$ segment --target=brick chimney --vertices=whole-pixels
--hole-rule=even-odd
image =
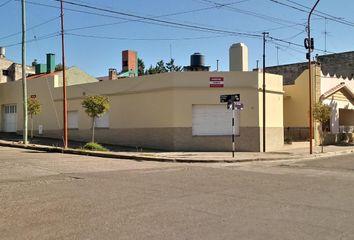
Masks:
[[[137,69],[137,53],[136,51],[128,50],[124,50],[126,51],[122,51],[122,70],[123,72],[132,71],[136,71]]]
[[[114,80],[118,79],[118,77],[117,70],[113,68],[109,68],[109,80]]]

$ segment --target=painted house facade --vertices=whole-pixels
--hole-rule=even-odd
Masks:
[[[126,78],[109,81],[95,81],[90,82],[68,70],[68,116],[69,140],[89,141],[91,134],[91,120],[86,114],[81,105],[82,100],[88,95],[104,95],[110,97],[110,111],[100,118],[96,119],[96,141],[100,143],[174,151],[231,151],[232,117],[232,111],[227,109],[226,103],[220,103],[220,95],[229,94],[240,94],[244,109],[236,113],[236,123],[239,130],[239,135],[236,139],[236,151],[261,151],[263,126],[262,119],[262,73],[258,72],[239,71],[243,69],[238,65],[239,69],[231,68],[231,72],[174,72]],[[62,139],[62,87],[60,74],[45,74],[41,76],[34,76],[28,80],[29,96],[34,95],[42,104],[42,113],[34,118],[34,124],[36,129],[35,134],[43,136]],[[278,149],[283,146],[283,81],[281,76],[272,74],[266,74],[267,85],[266,110],[267,119],[266,126],[267,141],[266,146],[268,151]],[[22,115],[20,91],[20,81],[11,83],[0,84],[0,102],[3,108],[12,104],[17,107],[16,118],[18,123],[22,122]],[[20,133],[23,125],[17,124],[16,131]],[[1,125],[3,131],[6,124],[2,121]],[[214,79],[219,79],[216,85]]]
[[[343,132],[348,132],[352,133],[354,129],[354,69],[354,52],[346,52],[344,53],[326,55],[317,57],[317,62],[312,65],[312,105],[320,101],[330,106],[332,110],[331,118],[327,127],[330,133],[335,134]],[[292,64],[270,67],[265,70],[269,72],[283,75],[284,82],[284,132],[285,136],[289,136],[295,140],[307,140],[309,137],[309,112],[309,76],[307,63]],[[314,121],[314,128],[315,138],[318,139],[318,133],[317,126]]]

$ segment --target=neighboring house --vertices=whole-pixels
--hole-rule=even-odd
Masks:
[[[122,51],[122,70],[119,74],[116,68],[109,68],[108,71],[108,76],[96,77],[100,81],[112,80],[116,80],[122,78],[133,77],[137,77],[138,75],[138,55],[136,51],[129,50],[126,50]]]
[[[247,72],[248,63],[243,62],[245,51],[238,52],[230,49],[230,72],[174,72],[128,78],[122,78],[117,81],[107,81],[84,83],[78,76],[76,84],[69,84],[67,89],[68,97],[68,116],[69,140],[89,141],[91,133],[91,121],[80,104],[87,95],[105,95],[109,97],[111,106],[110,111],[96,121],[98,129],[95,134],[98,142],[103,143],[157,149],[177,151],[231,151],[232,111],[227,109],[226,103],[220,103],[220,95],[239,93],[245,108],[241,111],[237,111],[235,124],[239,131],[240,136],[236,138],[236,150],[241,151],[262,151],[262,72]],[[60,77],[51,73],[37,77],[33,76],[28,81],[29,95],[33,95],[40,100],[43,105],[41,114],[37,116],[34,121],[36,127],[41,126],[43,136],[58,138],[62,138],[62,89],[60,85]],[[266,74],[267,84],[267,99],[266,103],[267,117],[266,129],[267,139],[266,145],[268,150],[280,149],[283,145],[283,88],[281,75]],[[0,103],[4,104],[15,103],[18,110],[17,121],[22,122],[21,103],[20,86],[15,83],[0,84]],[[18,123],[16,131],[21,132],[23,126]],[[67,73],[70,82],[70,68]]]
[[[353,132],[354,126],[354,66],[354,52],[348,52],[344,53],[332,54],[317,57],[318,62],[312,65],[312,105],[320,101],[332,107],[332,115],[327,127],[330,132],[334,134],[345,131]],[[284,126],[285,136],[289,136],[296,140],[307,140],[309,137],[309,76],[307,63],[292,64],[270,67],[265,70],[269,72],[283,75],[284,83]],[[318,131],[315,131],[315,139],[318,135]],[[314,130],[316,130],[316,126],[314,123]]]
[[[14,62],[8,59],[6,59],[5,52],[5,48],[1,47],[0,48],[0,83],[15,81],[22,79],[22,65]],[[26,66],[26,69],[27,75],[34,74],[36,69],[32,66]]]
[[[42,68],[36,67],[37,73],[27,77],[28,97],[39,99],[39,100],[42,105],[42,113],[35,117],[36,127],[41,126],[58,128],[62,127],[58,112],[61,108],[60,104],[57,104],[54,99],[57,98],[61,94],[53,89],[59,89],[62,85],[62,71],[54,72],[55,64],[55,54],[48,54],[47,57],[48,62],[44,66],[49,68]],[[18,132],[22,131],[22,124],[23,119],[22,108],[22,96],[21,92],[22,86],[22,81],[10,81],[12,82],[0,83],[0,101],[1,107],[0,130],[4,132]],[[68,86],[85,83],[98,82],[98,80],[76,67],[71,67],[66,70],[66,77]],[[44,64],[38,64],[35,66],[39,66]]]

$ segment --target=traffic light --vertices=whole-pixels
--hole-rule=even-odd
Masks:
[[[309,43],[308,38],[305,38],[304,41],[304,45],[306,49],[309,49],[310,48],[313,52],[314,48],[314,38],[311,38]]]

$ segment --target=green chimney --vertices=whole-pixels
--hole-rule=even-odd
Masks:
[[[55,54],[49,53],[47,55],[47,73],[51,73],[55,71]]]

